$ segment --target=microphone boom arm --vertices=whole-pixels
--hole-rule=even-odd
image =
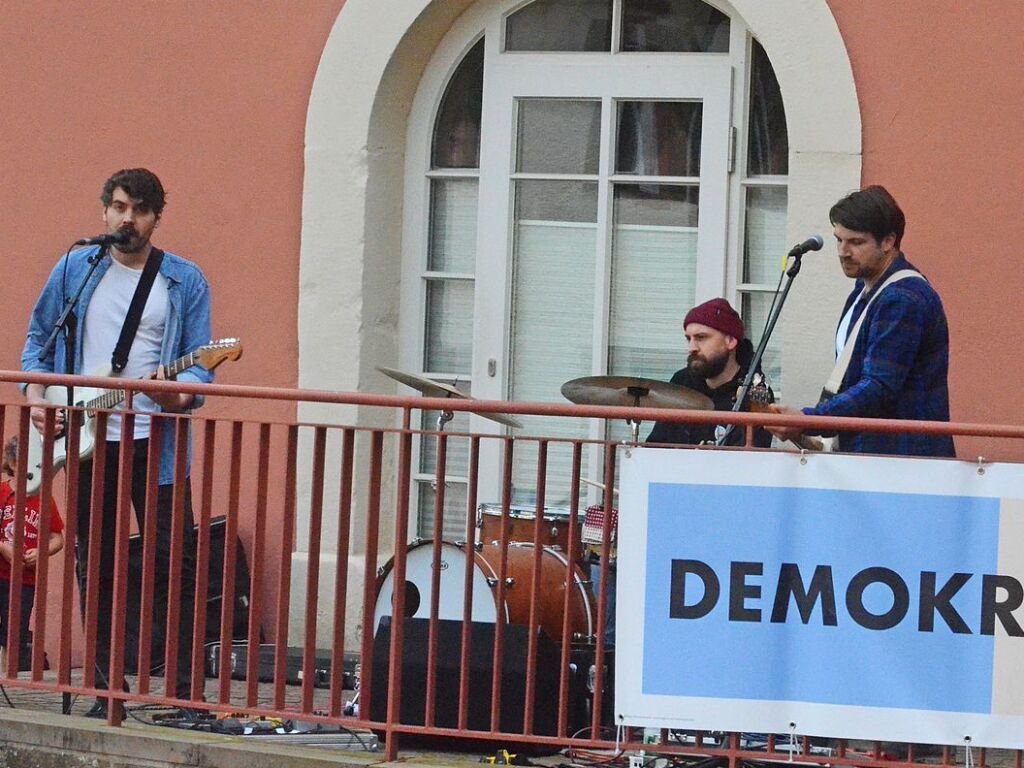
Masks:
[[[759,367],[768,343],[773,332],[793,282],[800,271],[803,253],[790,253],[790,263],[786,269],[784,282],[777,295],[777,301],[773,302],[772,310],[766,323],[761,339],[748,367],[745,377],[737,392],[732,411],[739,412],[745,405],[748,393],[754,377]],[[730,424],[716,442],[716,446],[722,446],[735,428],[736,424]]]

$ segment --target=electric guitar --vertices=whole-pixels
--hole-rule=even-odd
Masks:
[[[774,402],[774,396],[761,374],[755,374],[755,378],[747,394],[747,401],[750,411],[756,413],[771,413],[770,405]],[[821,439],[802,434],[790,442],[807,451],[822,451],[826,449]]]
[[[86,410],[65,413],[66,419],[76,415],[81,423],[78,461],[85,460],[92,455],[96,442],[95,426],[96,418],[95,409],[114,409],[126,398],[126,390],[86,387],[73,387],[72,405]],[[211,342],[165,366],[166,377],[171,380],[188,368],[199,365],[211,371],[226,360],[238,360],[242,353],[242,345],[238,338],[227,338]],[[26,453],[26,489],[28,496],[37,493],[42,482],[43,454],[43,437],[32,422]],[[67,462],[66,437],[62,433],[53,443],[53,472],[59,471]],[[56,406],[68,406],[67,386],[49,386],[44,393],[45,400]]]

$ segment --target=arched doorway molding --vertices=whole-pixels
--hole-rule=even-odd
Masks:
[[[300,387],[349,391],[394,392],[394,384],[376,371],[376,365],[392,365],[397,360],[405,171],[404,162],[411,103],[431,55],[462,14],[477,4],[470,0],[395,0],[384,9],[378,0],[346,0],[327,41],[312,88],[306,124],[298,329]],[[797,243],[813,232],[829,233],[827,211],[832,202],[861,183],[861,116],[851,66],[837,24],[825,0],[732,0],[707,0],[731,15],[739,15],[767,52],[779,82],[786,110],[790,152],[787,238]],[[785,357],[782,386],[788,403],[812,403],[831,365],[834,316],[848,286],[831,257],[810,256],[787,304],[781,330],[785,350],[800,350]],[[298,414],[301,420],[391,425],[391,417],[377,409],[334,410],[303,403]],[[301,600],[307,571],[304,551],[293,558],[292,594]],[[334,555],[327,553],[321,559],[321,585],[333,584]],[[362,566],[358,556],[347,558],[350,575],[359,582]],[[330,599],[320,601],[329,608],[317,622],[330,631]],[[300,515],[297,541],[304,542],[305,524]],[[335,540],[327,525],[323,541]]]
[[[410,105],[427,60],[456,19],[472,4],[471,0],[409,0],[390,4],[386,14],[376,0],[347,0],[327,42],[313,86],[307,118],[299,299],[299,382],[302,387],[384,391],[388,385],[374,367],[394,360],[396,347],[404,153]],[[838,28],[825,0],[734,0],[730,6],[711,0],[713,4],[740,15],[768,53],[779,81],[786,109],[790,150],[788,236],[795,243],[813,232],[828,232],[827,210],[833,201],[859,185],[861,165],[860,112],[850,63]],[[793,288],[784,321],[785,347],[802,350],[800,358],[786,359],[783,388],[795,403],[814,397],[827,364],[832,322],[820,322],[822,308],[830,319],[836,309],[822,300],[843,295],[846,283],[829,258],[808,258],[800,283],[814,285],[813,290]],[[314,418],[318,409],[307,407],[299,415]]]

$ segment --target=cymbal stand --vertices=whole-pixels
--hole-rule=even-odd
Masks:
[[[780,280],[780,286],[777,290],[771,306],[771,310],[759,344],[749,365],[743,381],[736,394],[732,412],[739,412],[746,403],[747,398],[754,376],[758,370],[765,351],[793,282],[800,271],[803,253],[798,252],[789,253],[790,263]],[[736,424],[730,424],[716,441],[716,445],[722,446],[735,428]]]
[[[444,431],[444,428],[447,423],[454,419],[454,411],[446,409],[439,412],[436,422],[437,431],[440,432]]]
[[[628,394],[632,395],[634,399],[634,407],[639,407],[641,398],[646,397],[650,392],[649,388],[637,386],[627,388]],[[631,428],[632,445],[639,445],[639,433],[641,420],[627,419],[627,423]]]

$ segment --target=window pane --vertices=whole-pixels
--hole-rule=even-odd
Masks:
[[[466,509],[467,499],[467,488],[465,484],[449,482],[445,489],[443,529],[442,538],[447,541],[467,541]],[[417,481],[419,495],[417,536],[424,539],[432,539],[436,501],[435,490],[431,481]],[[475,509],[474,511],[474,523],[471,527],[471,537],[475,535]]]
[[[562,402],[560,387],[567,380],[592,374],[597,202],[596,183],[545,181],[521,181],[516,184],[516,206],[510,394],[512,400]],[[516,444],[514,456],[514,481],[517,502],[529,503],[534,493],[536,476],[536,444],[526,440]],[[569,437],[585,437],[587,428],[585,420],[521,416],[524,427],[519,433]],[[561,503],[567,497],[571,454],[566,447],[549,454],[547,503]]]
[[[518,121],[516,171],[530,173],[557,173],[598,174],[601,105],[599,101],[540,99],[522,99],[518,105]]]
[[[458,374],[469,374],[471,369],[474,289],[473,282],[468,280],[428,280],[426,287],[426,334],[424,365],[425,371]]]
[[[741,314],[744,321],[746,334],[756,349],[762,338],[774,293],[745,293],[742,297],[742,309]],[[776,328],[762,359],[762,369],[778,400],[780,393],[782,358],[782,339],[780,326],[776,324]]]
[[[718,10],[700,0],[623,0],[623,33],[622,50],[632,52],[729,52],[729,18]]]
[[[527,223],[533,226],[557,226],[569,223],[585,223],[589,231],[594,231],[596,224],[596,186],[593,182],[561,181],[539,181],[529,180],[517,182],[516,213],[517,224]]]
[[[428,255],[428,269],[433,271],[474,273],[477,230],[478,184],[477,179],[433,179],[431,183],[431,206],[430,247]]]
[[[703,104],[699,102],[619,101],[618,106],[618,126],[616,164],[616,173],[659,176],[699,176]]]
[[[686,354],[682,331],[682,318],[694,302],[697,258],[697,228],[699,189],[694,186],[639,185],[616,185],[614,193],[614,222],[610,326],[609,375],[633,375],[667,381],[675,371],[685,366]]]
[[[612,0],[537,0],[510,15],[506,21],[505,46],[506,51],[596,51],[611,52],[611,32]]]
[[[434,131],[432,153],[432,167],[437,168],[474,168],[479,166],[479,156],[483,77],[484,42],[482,38],[466,55],[450,81],[440,104]]]
[[[782,268],[782,260],[785,253],[785,231],[787,208],[787,190],[783,187],[754,187],[746,189],[746,208],[744,242],[743,282],[776,285]]]
[[[762,47],[756,40],[752,40],[751,53],[749,142],[748,157],[748,175],[786,175],[788,171],[788,138],[784,108],[779,85],[767,55]]]

